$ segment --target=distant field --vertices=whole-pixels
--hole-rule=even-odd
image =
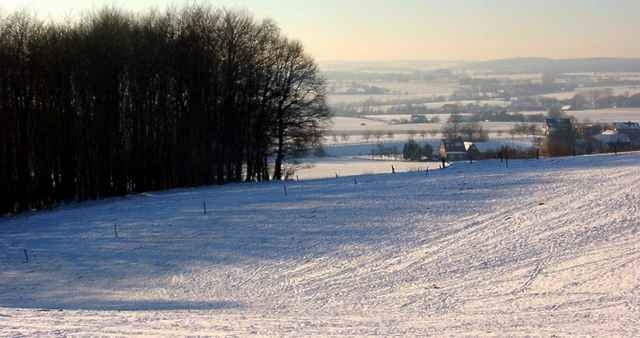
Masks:
[[[568,113],[574,116],[580,120],[588,119],[594,122],[604,122],[608,123],[613,122],[627,121],[631,121],[640,122],[640,108],[615,108],[610,109],[589,110],[581,111],[573,111]]]
[[[377,81],[375,82],[362,82],[362,84],[385,88],[395,92],[395,94],[381,95],[329,95],[328,100],[330,104],[339,104],[364,102],[368,100],[373,100],[383,102],[398,100],[409,100],[429,98],[440,96],[449,96],[454,93],[458,87],[457,83],[449,82],[419,82],[415,81],[409,82]]]
[[[448,116],[443,114],[441,118],[442,123],[428,124],[396,124],[386,123],[381,120],[376,120],[364,118],[350,118],[338,117],[332,118],[332,126],[328,134],[336,133],[361,134],[367,131],[377,131],[401,133],[405,133],[409,131],[415,131],[415,132],[435,130],[441,131]],[[481,122],[481,125],[490,132],[501,131],[508,131],[513,127],[514,123],[508,122]]]
[[[579,88],[573,91],[567,92],[552,93],[543,95],[542,96],[550,98],[554,98],[560,100],[565,100],[573,98],[575,95],[591,91],[598,90],[612,90],[614,95],[622,95],[626,94],[633,95],[640,93],[640,86],[623,86],[621,87],[595,87]]]
[[[397,173],[430,169],[431,170],[439,168],[439,163],[433,162],[416,162],[385,160],[374,160],[363,158],[329,158],[327,159],[321,159],[306,162],[295,171],[295,175],[301,179],[316,179],[337,177],[377,174],[388,174],[392,172],[392,165]]]

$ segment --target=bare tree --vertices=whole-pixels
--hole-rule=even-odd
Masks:
[[[279,78],[281,78],[276,89],[279,94],[276,110],[276,137],[277,141],[274,174],[274,179],[282,179],[282,165],[288,150],[293,144],[294,146],[316,143],[330,115],[326,103],[326,93],[325,82],[320,76],[318,67],[312,59],[306,55],[300,42],[283,39],[282,44],[281,64]]]
[[[371,131],[367,129],[363,132],[362,136],[365,142],[369,142],[370,139],[372,135]]]
[[[414,139],[415,137],[418,133],[416,130],[409,130],[408,133],[409,139]]]
[[[379,130],[375,131],[374,130],[373,134],[376,139],[378,143],[380,142],[382,137],[384,136],[384,132]]]
[[[462,131],[463,119],[461,115],[454,113],[449,118],[447,122],[443,128],[442,133],[445,138],[450,139],[462,136]]]
[[[245,12],[219,10],[208,6],[194,5],[178,10],[135,14],[112,8],[105,8],[70,24],[44,23],[22,12],[0,18],[0,191],[0,214],[54,205],[58,201],[95,199],[132,192],[248,180],[270,179],[270,160],[275,153],[276,165],[274,177],[281,179],[283,162],[287,156],[294,156],[318,144],[330,115],[325,102],[325,86],[314,61],[306,55],[300,43],[286,39],[272,20],[257,22]]]

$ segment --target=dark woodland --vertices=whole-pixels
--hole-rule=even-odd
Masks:
[[[0,17],[0,214],[51,207],[61,202],[90,200],[145,191],[259,180],[282,179],[286,157],[316,144],[330,116],[325,101],[325,85],[314,60],[307,55],[299,42],[288,40],[271,20],[257,21],[246,13],[198,6],[176,10],[135,14],[107,7],[75,22],[60,23],[44,22],[24,12]]]

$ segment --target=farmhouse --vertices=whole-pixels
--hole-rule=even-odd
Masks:
[[[629,139],[630,144],[634,146],[640,146],[640,124],[635,122],[615,122],[614,127],[616,132],[626,135]]]
[[[439,155],[441,159],[445,159],[448,161],[460,161],[469,159],[469,155],[465,143],[462,138],[456,138],[452,139],[443,139],[440,146]]]
[[[616,130],[607,130],[601,134],[595,137],[595,138],[605,146],[605,149],[612,150],[622,150],[627,148],[632,145],[631,139],[627,135],[620,132]]]

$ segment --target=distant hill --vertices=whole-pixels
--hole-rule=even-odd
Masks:
[[[506,59],[467,63],[463,65],[455,67],[456,69],[482,71],[511,74],[516,73],[540,73],[544,72],[565,73],[600,72],[640,72],[640,59],[610,58],[561,59],[537,58],[514,58],[510,59]]]
[[[320,68],[326,72],[343,72],[366,73],[403,73],[426,72],[442,69],[455,68],[463,65],[464,61],[429,60],[409,60],[387,61],[338,61],[340,60],[330,61],[319,61]]]

